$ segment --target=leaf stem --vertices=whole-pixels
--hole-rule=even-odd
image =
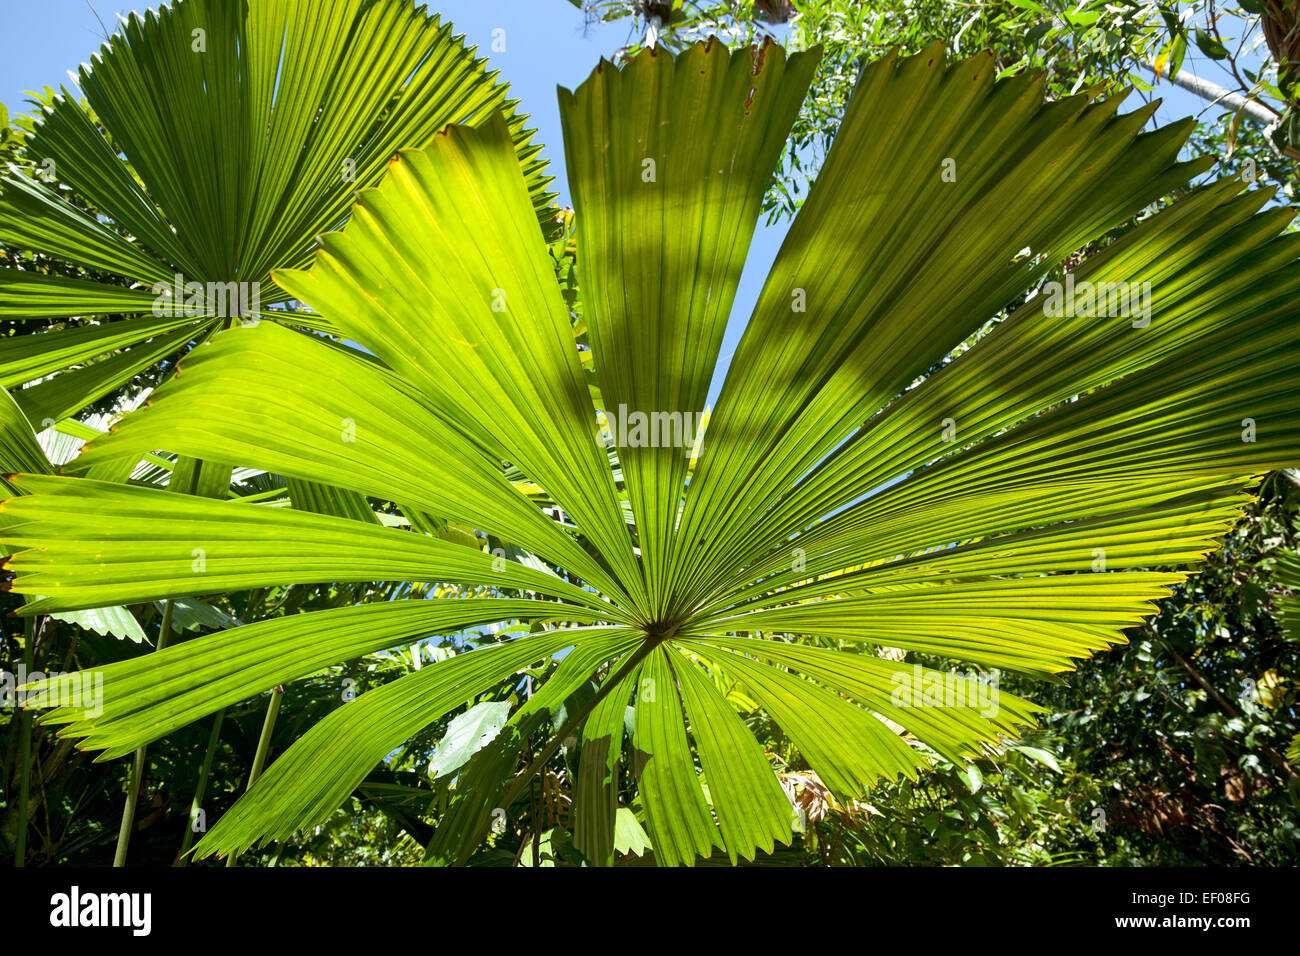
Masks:
[[[195,823],[201,810],[212,763],[219,739],[219,735],[226,711],[223,707],[217,714],[209,738],[190,810],[189,821],[177,860],[178,865],[185,865],[184,858],[192,843],[195,830]]]
[[[30,710],[24,706],[20,716],[21,752],[21,767],[18,828],[15,852],[15,867],[24,867],[29,816],[30,777],[32,738],[32,724]],[[25,673],[29,681],[34,667],[34,621],[29,617],[24,620],[25,638],[23,656]]]
[[[283,685],[278,685],[272,690],[271,694],[245,792],[251,789],[264,769],[276,720],[284,692]],[[226,867],[235,866],[237,855],[233,850],[227,858]]]
[[[147,746],[143,745],[136,749],[129,780],[127,798],[123,810],[115,852],[113,867],[121,867],[125,865],[134,817],[145,768]],[[169,599],[165,602],[158,640],[154,653],[161,651],[165,648],[170,638],[173,610],[173,601]]]

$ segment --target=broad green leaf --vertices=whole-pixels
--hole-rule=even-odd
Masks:
[[[1112,226],[1205,166],[1175,162],[1189,124],[1141,135],[1150,107],[1117,118],[1118,101],[1090,105],[1084,96],[1044,105],[1031,75],[993,84],[991,54],[947,65],[940,44],[917,56],[873,64],[863,74],[828,159],[787,235],[730,367],[687,498],[677,538],[697,544],[675,549],[679,586],[703,597],[768,542],[788,539],[812,518],[786,510],[783,499],[820,463],[827,468],[844,454],[827,457],[865,422],[1082,242]],[[909,438],[941,449],[942,417],[962,421],[960,405]],[[1026,246],[1036,255],[1031,268],[1016,259]],[[760,524],[781,524],[757,540]],[[836,507],[854,500],[841,494]]]
[[[296,509],[371,523],[382,523],[382,519],[372,508],[364,495],[348,490],[289,477],[287,483],[291,502]]]
[[[406,739],[462,702],[467,694],[476,695],[526,665],[570,647],[578,654],[589,641],[605,653],[611,639],[625,643],[628,635],[605,628],[574,628],[531,636],[453,656],[356,698],[316,725],[271,766],[236,806],[229,811],[196,847],[196,857],[245,849],[256,841],[279,838],[322,821],[385,755]],[[542,717],[540,705],[521,710],[520,719]]]
[[[836,695],[789,672],[768,666],[737,654],[718,651],[706,657],[710,664],[741,683],[795,744],[831,790],[842,802],[863,795],[868,787],[881,778],[913,777],[922,760],[892,729],[874,715]],[[638,709],[638,731],[641,714]]]
[[[882,715],[955,763],[978,754],[978,742],[997,742],[999,733],[1012,738],[1030,726],[1041,708],[987,684],[981,686],[977,678],[884,660],[867,654],[850,654],[791,642],[734,637],[711,636],[680,644],[686,649],[707,656],[709,647],[744,654],[794,671]],[[955,699],[955,705],[928,706],[926,694],[936,684]],[[728,657],[715,658],[724,671]],[[890,738],[880,738],[892,747]]]
[[[482,701],[456,717],[449,723],[447,732],[439,742],[429,768],[430,776],[447,775],[459,769],[478,751],[489,744],[509,719],[510,701]]]
[[[1062,772],[1058,761],[1050,752],[1042,749],[1021,744],[1013,744],[1010,748],[1027,756],[1047,766],[1058,774]]]
[[[0,385],[0,473],[7,475],[20,471],[47,474],[52,471],[51,464],[37,442],[32,427],[18,405],[4,388]],[[141,643],[146,639],[141,626],[129,609],[118,605],[104,608],[67,610],[50,616],[102,635],[117,637]],[[18,494],[18,489],[6,480],[0,479],[0,486]]]
[[[193,319],[165,316],[151,317],[129,321],[119,321],[44,332],[15,335],[0,341],[0,382],[9,388],[15,388],[71,366],[80,364],[104,354],[126,348],[181,327],[194,327]],[[4,301],[5,289],[0,282],[0,302]],[[33,278],[52,280],[56,278],[34,274]],[[79,304],[73,314],[80,314],[83,310]]]
[[[132,348],[34,384],[15,393],[15,397],[30,420],[52,423],[73,414],[91,402],[110,394],[122,384],[141,372],[174,355],[190,343],[192,339],[205,333],[210,325],[189,326],[157,336]]]
[[[1200,27],[1196,27],[1194,35],[1197,47],[1207,56],[1214,60],[1222,60],[1228,58],[1229,54],[1223,42]]]

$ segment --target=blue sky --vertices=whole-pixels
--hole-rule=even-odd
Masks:
[[[495,29],[504,30],[505,51],[490,54],[492,67],[499,70],[532,119],[550,162],[561,204],[570,202],[564,169],[556,88],[558,84],[572,89],[586,78],[601,56],[608,56],[629,40],[628,20],[612,24],[586,24],[583,13],[564,0],[431,0],[429,7],[440,12],[485,55],[491,50]],[[0,99],[13,113],[26,109],[25,91],[68,84],[68,74],[97,50],[106,31],[113,32],[119,16],[152,4],[122,5],[106,0],[2,0],[5,29],[0,36]],[[715,400],[725,368],[785,234],[787,223],[766,226],[759,222],[722,349],[720,367],[709,396],[709,404]],[[1166,103],[1155,119],[1162,124],[1205,108],[1203,101],[1163,83],[1160,92]],[[1189,51],[1186,67],[1200,70],[1195,53]],[[1203,75],[1223,82],[1209,70]]]

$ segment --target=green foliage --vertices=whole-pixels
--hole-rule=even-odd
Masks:
[[[1069,688],[1052,693],[1050,727],[1074,745],[1073,758],[1079,773],[1094,780],[1109,825],[1100,839],[1104,861],[1115,864],[1170,865],[1202,864],[1293,865],[1300,857],[1300,829],[1295,822],[1300,803],[1300,778],[1285,751],[1300,727],[1300,689],[1296,639],[1279,627],[1279,611],[1291,586],[1280,571],[1300,543],[1300,491],[1295,470],[1273,473],[1260,487],[1260,496],[1200,571],[1183,584],[1147,624],[1131,633],[1129,647],[1084,664]]]
[[[875,49],[824,9],[799,23],[826,34],[823,55],[686,43],[700,16],[780,23],[784,4],[634,6],[672,55],[640,53],[559,97],[575,211],[544,236],[540,168],[512,103],[446,31],[397,0],[374,9],[405,24],[409,51],[442,48],[483,109],[417,148],[367,151],[367,189],[345,210],[332,180],[308,178],[300,214],[347,222],[309,251],[294,228],[251,244],[238,222],[271,223],[277,203],[216,210],[209,230],[126,219],[113,182],[176,211],[158,170],[181,166],[195,188],[241,175],[225,160],[140,144],[150,113],[115,96],[114,71],[187,38],[204,16],[233,17],[245,40],[174,76],[217,127],[230,118],[213,103],[306,6],[185,1],[168,14],[132,19],[89,80],[97,106],[52,99],[41,115],[46,146],[74,126],[106,145],[99,174],[51,189],[15,171],[3,194],[14,210],[39,200],[50,217],[0,219],[71,270],[7,280],[76,314],[120,307],[130,296],[91,276],[94,266],[247,258],[294,310],[208,326],[180,369],[169,358],[197,327],[86,323],[46,351],[15,335],[5,366],[16,384],[148,340],[148,356],[105,358],[7,400],[0,540],[32,630],[7,632],[11,653],[102,675],[104,713],[64,699],[33,733],[15,719],[6,738],[5,838],[45,828],[33,861],[102,861],[121,789],[143,787],[134,858],[169,862],[187,846],[190,797],[217,821],[194,852],[266,864],[797,865],[1283,862],[1294,856],[1296,688],[1286,613],[1296,589],[1294,472],[1275,472],[1255,499],[1256,477],[1300,457],[1291,309],[1300,285],[1286,214],[1231,181],[1186,188],[1209,164],[1177,161],[1191,124],[1142,134],[1150,109],[1122,116],[1089,77],[1111,77],[1145,41],[1152,8],[1073,8],[1039,31],[1035,3],[980,6],[931,44],[930,23],[877,5],[878,32],[908,23],[918,54],[862,64]],[[785,199],[797,213],[711,415],[701,415],[751,236],[781,162],[815,164],[816,184]],[[135,373],[167,377],[150,403],[111,431],[64,423],[90,445],[55,478],[22,410],[67,412],[121,392]],[[1144,316],[1051,310],[1060,280],[1158,287]],[[345,104],[356,131],[430,122],[440,105],[375,81],[372,101]],[[707,421],[703,441],[629,441],[627,408]],[[277,179],[330,127],[267,149],[262,173]],[[107,758],[136,752],[143,774],[100,762],[88,790],[72,741]],[[287,100],[328,60],[293,58]],[[173,643],[146,655],[98,630]],[[1128,637],[1130,647],[1063,672]],[[969,699],[931,701],[915,684]],[[949,59],[969,41],[990,52]]]
[[[671,18],[661,18],[648,30],[656,6],[636,0],[587,0],[581,4],[592,19],[630,21],[629,42],[614,54],[624,59],[653,44],[673,51],[710,36],[743,47],[774,33],[787,33],[791,49],[822,49],[822,61],[775,174],[764,207],[770,221],[792,216],[804,199],[833,142],[863,66],[892,52],[915,53],[938,41],[955,57],[990,50],[1002,75],[1041,70],[1046,96],[1057,99],[1090,89],[1109,96],[1131,87],[1153,96],[1183,67],[1189,44],[1223,68],[1205,76],[1263,106],[1282,122],[1270,135],[1260,124],[1241,121],[1240,110],[1208,102],[1189,145],[1197,152],[1219,156],[1222,173],[1238,173],[1249,159],[1248,180],[1278,186],[1294,199],[1295,180],[1292,88],[1286,65],[1292,60],[1281,37],[1294,35],[1294,14],[1278,4],[1265,9],[1201,1],[1193,3],[1038,0],[980,0],[971,4],[940,0],[808,0],[796,3],[721,0],[683,4]]]

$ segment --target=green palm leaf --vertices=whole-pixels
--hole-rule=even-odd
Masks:
[[[1300,238],[1280,235],[1289,217],[1229,182],[1202,186],[1077,266],[1072,282],[1151,284],[1149,311],[1053,314],[1046,278],[1065,257],[1207,167],[1176,160],[1189,125],[1143,134],[1150,107],[1128,115],[1083,96],[1045,104],[1032,76],[995,82],[991,56],[948,64],[939,49],[867,67],[823,172],[784,243],[732,364],[693,472],[682,445],[603,434],[506,121],[450,130],[424,149],[402,151],[379,188],[363,192],[346,228],[325,238],[312,269],[276,272],[280,289],[309,303],[384,365],[267,325],[222,331],[115,434],[90,442],[84,461],[104,464],[162,444],[196,457],[246,463],[448,516],[541,556],[563,577],[406,530],[234,502],[200,501],[70,479],[22,476],[0,515],[16,592],[45,595],[25,611],[296,580],[437,580],[504,587],[502,617],[582,625],[456,656],[344,706],[290,749],[207,838],[203,851],[232,852],[322,819],[391,747],[532,660],[575,647],[540,694],[459,772],[456,797],[428,851],[431,862],[463,861],[491,820],[570,734],[581,737],[573,842],[594,863],[612,860],[627,704],[635,715],[627,757],[658,861],[687,864],[721,846],[732,863],[790,839],[791,814],[766,759],[719,686],[736,685],[773,720],[842,803],[925,764],[921,744],[956,761],[1032,724],[1037,706],[1004,693],[974,704],[1000,669],[1050,679],[1138,624],[1216,542],[1244,501],[1249,479],[1300,458],[1300,342],[1291,329]],[[606,423],[621,404],[666,421],[701,409],[770,165],[814,65],[813,55],[703,45],[675,59],[647,52],[620,71],[607,63],[561,103],[577,209],[578,272]],[[95,726],[64,710],[65,733],[116,752],[284,676],[447,624],[437,607],[481,613],[465,600],[379,606],[394,628],[364,638],[341,623],[369,608],[301,615],[332,643],[309,648],[295,619],[208,637],[114,672],[123,683]],[[601,686],[517,776],[523,740],[595,671]],[[188,568],[190,545],[212,541],[205,579]],[[219,659],[224,647],[257,662],[252,681]],[[973,664],[985,678],[921,665],[935,659]],[[242,418],[240,395],[267,396]]]
[[[87,745],[106,750],[101,759],[127,753],[217,709],[254,695],[268,687],[313,673],[330,664],[389,647],[398,642],[491,623],[509,618],[573,620],[575,616],[537,601],[469,599],[434,602],[415,600],[335,609],[260,622],[172,646],[145,657],[109,665],[102,669],[106,694],[121,695],[124,704],[93,720],[84,720],[75,708],[59,708],[44,716],[49,723],[70,723],[64,734],[87,739]]]
[[[169,491],[75,478],[20,475],[12,482],[24,495],[4,502],[5,545],[18,552],[6,560],[7,569],[22,576],[24,594],[29,586],[48,596],[26,606],[29,611],[68,610],[288,583],[443,579],[532,591],[566,599],[620,619],[624,612],[562,578],[512,562],[498,568],[490,555],[432,537],[395,532],[369,523],[308,512],[188,496],[175,504]],[[121,519],[104,537],[82,537],[85,528],[106,513]],[[53,554],[37,543],[57,537],[78,557],[72,568],[66,563],[69,553]]]
[[[316,725],[267,770],[256,786],[208,833],[195,850],[199,854],[245,847],[264,836],[287,837],[301,827],[323,822],[384,756],[431,721],[430,714],[443,714],[524,667],[584,640],[608,634],[605,628],[583,634],[575,629],[549,632],[458,655],[366,693],[336,710]]]
[[[22,410],[7,390],[0,386],[0,466],[6,474],[21,471],[38,474],[50,474],[54,469],[37,441],[34,431]],[[131,640],[136,643],[143,643],[145,635],[139,623],[129,609],[120,605],[88,609],[69,609],[51,615],[56,618],[97,633]],[[1,480],[2,486],[12,494],[21,494],[21,490],[9,482]]]
[[[229,460],[329,486],[340,486],[438,515],[507,538],[572,570],[614,596],[621,593],[617,582],[502,476],[500,461],[466,438],[461,428],[432,416],[418,394],[377,364],[361,361],[322,342],[267,322],[233,335],[220,335],[186,359],[168,389],[168,401],[156,401],[115,428],[114,440],[89,444],[75,463],[88,468],[115,461],[138,459],[140,451],[163,446],[200,459]],[[256,407],[247,406],[250,393],[258,396]]]
[[[1277,618],[1279,625],[1288,640],[1300,642],[1300,555],[1292,551],[1278,551],[1277,556],[1276,582],[1290,591],[1278,600]]]
[[[126,352],[82,370],[92,380],[60,382],[57,401],[24,390],[17,397],[32,419],[64,416],[115,388],[238,312],[214,284],[239,283],[258,288],[262,313],[287,323],[329,328],[327,320],[280,310],[290,298],[271,278],[272,268],[309,264],[320,232],[339,227],[357,191],[377,181],[398,148],[422,144],[450,123],[478,123],[505,110],[515,156],[524,167],[530,203],[544,223],[552,217],[544,163],[504,86],[446,25],[409,0],[342,0],[325,5],[304,0],[180,0],[172,5],[123,19],[119,30],[76,76],[83,101],[65,90],[39,106],[27,145],[29,155],[51,164],[57,184],[12,171],[0,179],[0,242],[106,274],[104,281],[49,276],[26,270],[0,270],[0,316],[25,319],[123,314],[130,320],[37,336],[41,359],[0,351],[0,382],[9,388],[125,348]],[[183,312],[176,296],[157,306],[159,292],[173,287],[178,276],[203,288]],[[63,199],[58,185],[69,188],[101,218]],[[253,308],[247,291],[241,307]]]

